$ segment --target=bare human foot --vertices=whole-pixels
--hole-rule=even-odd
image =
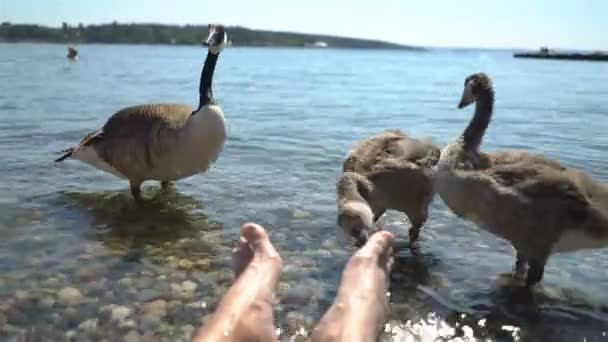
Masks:
[[[234,251],[234,262],[235,282],[223,297],[210,321],[200,329],[193,340],[198,341],[277,341],[273,324],[272,309],[272,297],[279,280],[282,266],[282,259],[270,241],[265,229],[256,224],[249,223],[242,226],[240,240]]]
[[[389,280],[389,274],[392,262],[392,245],[394,237],[390,232],[382,231],[372,235],[363,247],[354,254],[346,265],[336,299],[330,308],[313,331],[309,341],[347,341],[351,342],[364,341],[375,341],[379,335],[385,322],[389,307],[388,292]]]

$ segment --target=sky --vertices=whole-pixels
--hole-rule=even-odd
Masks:
[[[540,46],[568,49],[608,50],[608,0],[415,0],[305,0],[83,0],[0,0],[0,21],[9,21],[15,23],[33,23],[51,26],[60,26],[63,21],[73,24],[81,23],[88,24],[116,22],[133,22],[177,24],[206,24],[210,22],[244,26],[250,28],[326,34],[382,40],[405,44],[428,46],[497,48],[525,48],[536,49]]]

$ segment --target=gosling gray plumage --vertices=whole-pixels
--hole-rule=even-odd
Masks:
[[[494,101],[494,90],[490,77],[483,73],[476,73],[466,78],[464,91],[458,108],[463,108],[471,103],[476,102],[475,113],[461,137],[443,149],[438,163],[432,173],[435,189],[444,202],[456,215],[473,222],[483,229],[511,242],[517,253],[513,276],[519,279],[526,277],[526,285],[531,286],[541,281],[547,260],[551,254],[608,246],[608,186],[581,171],[566,167],[555,161],[538,154],[533,154],[522,151],[502,151],[491,153],[483,153],[478,150],[493,113]]]
[[[227,137],[223,111],[214,101],[212,90],[212,79],[219,53],[228,39],[222,25],[209,25],[209,36],[205,43],[209,49],[201,74],[199,90],[200,98],[198,109],[193,110],[190,106],[177,104],[147,104],[125,108],[113,114],[102,128],[85,136],[78,145],[65,150],[55,162],[60,162],[68,158],[76,159],[121,178],[129,180],[132,195],[138,200],[141,195],[140,185],[146,180],[159,180],[164,188],[170,182],[204,172],[216,161]]]

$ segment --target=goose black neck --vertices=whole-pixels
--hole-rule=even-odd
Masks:
[[[216,65],[219,53],[215,54],[209,51],[205,60],[201,75],[199,89],[199,96],[200,96],[198,109],[199,109],[206,105],[214,103],[214,100],[212,90],[212,81],[213,75]]]
[[[481,91],[476,100],[476,106],[474,115],[463,133],[463,137],[464,149],[470,151],[478,149],[482,141],[483,137],[490,122],[493,113],[494,97],[494,92],[492,88],[486,88]]]

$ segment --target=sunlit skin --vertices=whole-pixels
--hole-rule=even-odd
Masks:
[[[272,296],[281,275],[282,259],[272,244],[264,228],[257,224],[249,223],[242,226],[240,239],[233,253],[235,281],[224,295],[211,319],[197,331],[192,341],[277,341],[272,312]],[[387,294],[391,262],[393,237],[391,233],[383,231],[372,235],[365,245],[354,254],[346,265],[336,299],[310,336],[309,341],[375,341],[382,329],[388,312],[388,299]]]

